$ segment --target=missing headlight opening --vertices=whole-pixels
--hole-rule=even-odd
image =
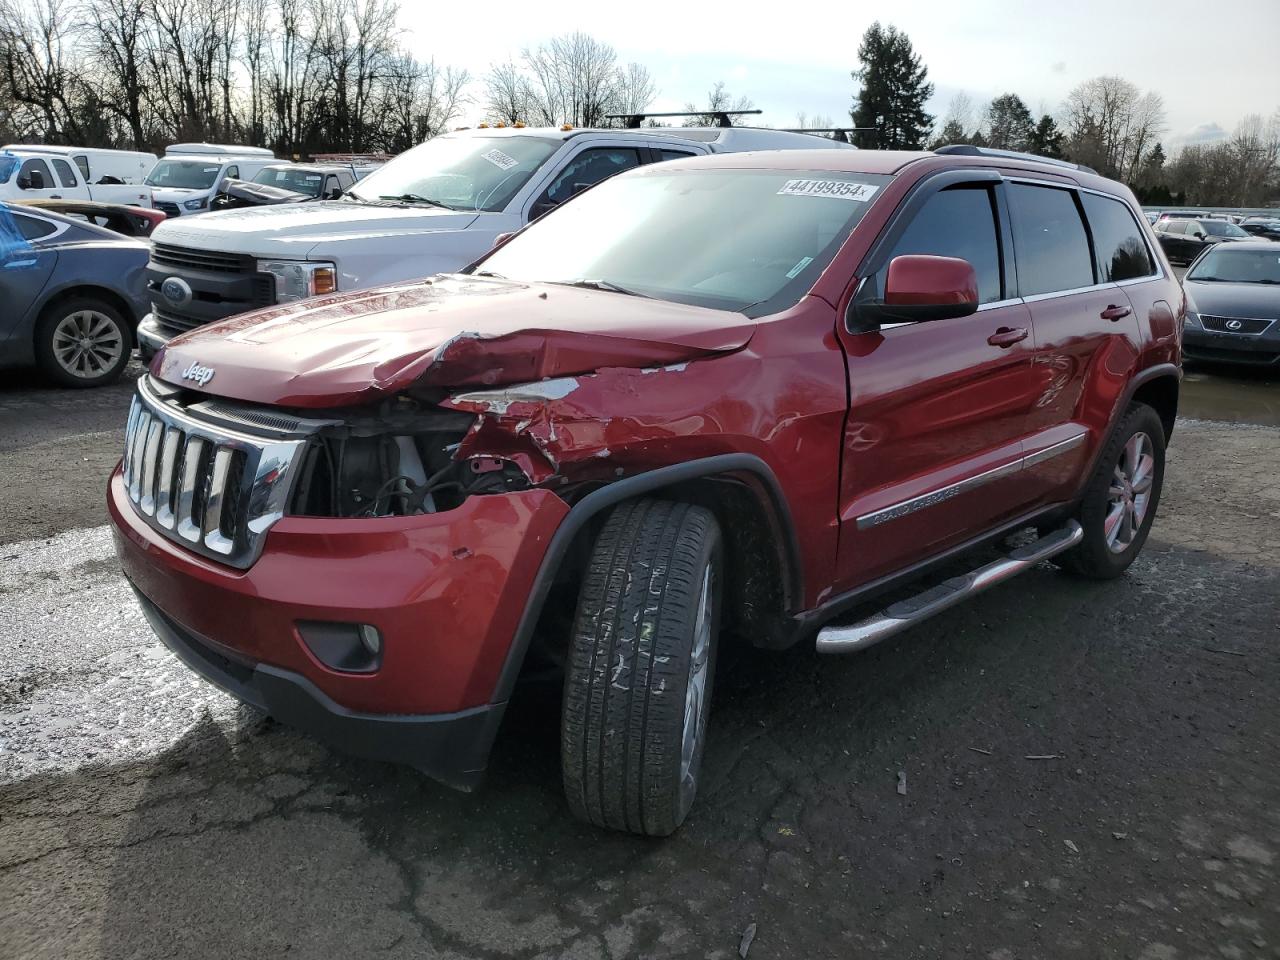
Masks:
[[[361,518],[430,514],[454,509],[470,496],[527,488],[529,482],[513,463],[492,456],[455,460],[463,436],[474,426],[475,417],[445,412],[408,411],[402,407],[389,415],[347,420],[341,427],[320,431],[309,445],[293,497],[290,513],[303,516]]]

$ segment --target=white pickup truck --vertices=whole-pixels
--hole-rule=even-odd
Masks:
[[[461,269],[490,249],[499,235],[512,232],[586,188],[620,171],[650,163],[702,154],[785,149],[854,149],[848,145],[814,135],[752,128],[708,127],[593,129],[507,127],[470,129],[439,136],[397,157],[352,186],[339,200],[243,209],[163,222],[155,231],[147,281],[153,310],[137,330],[144,353],[152,353],[177,333],[248,310],[305,297],[399,282]]]
[[[65,152],[66,148],[49,148],[12,146],[0,152],[0,200],[74,199],[148,207],[152,207],[152,192],[150,187],[142,183],[90,183],[76,157]]]

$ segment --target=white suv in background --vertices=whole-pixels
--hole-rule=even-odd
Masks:
[[[144,353],[153,352],[172,336],[197,326],[256,308],[317,295],[394,283],[461,269],[492,248],[497,237],[519,229],[548,210],[611,175],[644,164],[702,154],[785,149],[853,149],[850,145],[810,134],[749,128],[703,127],[618,129],[506,128],[469,129],[439,136],[402,154],[361,180],[336,201],[245,209],[162,223],[154,232],[148,284],[153,311],[138,328]]]

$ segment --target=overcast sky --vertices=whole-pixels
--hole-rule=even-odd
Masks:
[[[941,116],[955,93],[964,90],[978,105],[1007,90],[1019,94],[1033,111],[1056,111],[1067,92],[1077,83],[1100,74],[1117,74],[1164,96],[1169,122],[1166,143],[1213,137],[1249,113],[1272,114],[1280,105],[1280,0],[1074,0],[1052,4],[1031,0],[909,0],[892,4],[859,2],[783,5],[647,1],[637,3],[567,0],[539,3],[502,0],[452,6],[429,0],[402,0],[402,18],[415,53],[483,75],[488,66],[558,33],[581,29],[616,47],[621,62],[634,60],[648,66],[660,91],[652,109],[678,109],[688,100],[702,100],[715,81],[724,80],[731,93],[746,95],[767,112],[761,119],[776,126],[793,125],[797,111],[830,115],[835,123],[847,122],[858,40],[874,18],[906,30],[937,88],[930,110]],[[471,106],[465,121],[482,120],[479,105]],[[463,10],[463,20],[454,22],[450,9]]]

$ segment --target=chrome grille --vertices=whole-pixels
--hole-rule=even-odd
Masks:
[[[236,254],[229,254],[183,247],[164,243],[153,243],[151,257],[153,263],[166,267],[191,268],[215,272],[238,273],[253,273],[253,266],[251,258]]]
[[[257,559],[267,530],[282,516],[292,478],[292,468],[306,440],[294,438],[269,439],[206,423],[159,399],[143,377],[132,402],[126,432],[123,478],[129,498],[140,516],[156,530],[182,546],[232,566],[247,568]]]
[[[1241,335],[1259,335],[1265,332],[1274,321],[1267,319],[1219,316],[1200,314],[1201,324],[1208,330],[1224,333],[1231,333]]]

